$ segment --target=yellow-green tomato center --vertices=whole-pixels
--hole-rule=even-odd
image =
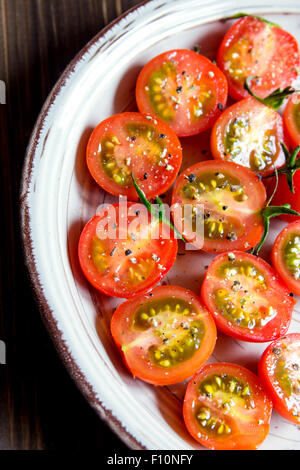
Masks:
[[[248,75],[245,68],[245,56],[248,62],[250,57],[251,60],[252,55],[251,53],[253,46],[252,42],[246,37],[241,37],[238,41],[234,42],[232,46],[225,52],[224,58],[226,65],[225,67],[230,76],[237,82],[243,84]]]
[[[237,117],[230,121],[226,129],[224,140],[225,150],[234,162],[242,165],[244,160],[248,160],[249,166],[255,172],[263,170],[271,166],[272,165],[277,153],[276,137],[274,131],[264,129],[264,125],[262,122],[262,128],[258,128],[258,118],[252,123],[247,115],[243,116]]]
[[[251,397],[251,389],[248,383],[245,383],[233,376],[225,374],[214,374],[207,377],[198,385],[198,393],[205,398],[205,404],[199,404],[195,409],[195,417],[200,428],[204,432],[217,437],[231,434],[232,430],[226,419],[226,415],[235,414],[238,408],[250,409],[256,407]]]
[[[201,76],[195,77],[185,71],[178,73],[175,61],[170,60],[165,62],[151,74],[149,81],[146,87],[146,91],[150,102],[155,114],[168,123],[172,122],[180,108],[188,108],[191,121],[196,121],[200,119],[214,103],[214,95],[209,85],[201,81]]]
[[[150,301],[142,305],[135,313],[133,319],[133,328],[144,331],[153,328],[155,335],[159,340],[157,344],[150,346],[149,351],[150,361],[157,366],[164,368],[169,368],[187,360],[191,358],[200,347],[205,331],[205,326],[202,320],[200,320],[193,304],[178,298],[171,297],[162,299]]]
[[[300,102],[294,106],[293,112],[294,120],[298,131],[300,134]]]
[[[265,23],[253,27],[249,25],[249,29],[248,32],[244,31],[241,36],[231,43],[230,47],[226,48],[224,55],[224,66],[231,79],[241,85],[244,85],[245,79],[251,76],[255,76],[262,77],[270,67],[270,62],[265,58],[272,57],[275,45],[273,30],[271,26]],[[252,35],[251,28],[253,28],[253,33]]]
[[[283,259],[286,267],[293,277],[298,281],[300,277],[300,234],[294,233],[290,233],[285,243],[283,249]]]
[[[274,372],[280,388],[284,391],[289,408],[294,416],[300,418],[300,363],[299,359],[300,341],[297,341],[293,343],[285,343],[284,339],[279,346],[273,346],[272,353],[276,359],[274,367]]]
[[[144,168],[150,168],[154,166],[161,167],[167,167],[169,158],[166,145],[164,143],[166,136],[158,133],[157,129],[152,124],[136,123],[132,122],[125,125],[125,131],[127,135],[125,143],[116,136],[112,134],[106,135],[102,138],[100,156],[102,167],[108,177],[121,186],[128,187],[132,185],[131,172],[142,166],[140,162],[144,162]]]
[[[227,239],[233,241],[242,235],[242,226],[236,216],[232,215],[233,207],[237,207],[248,199],[245,189],[239,179],[233,176],[223,172],[206,172],[199,175],[191,174],[187,176],[187,182],[183,187],[181,191],[182,198],[185,200],[195,201],[195,205],[192,210],[192,218],[191,222],[193,230],[195,233],[197,220],[199,213],[197,209],[197,204],[204,204],[204,237],[210,239]]]
[[[101,240],[97,237],[94,237],[92,244],[92,254],[91,252],[93,262],[99,273],[103,274],[109,270],[109,264],[106,249],[104,245]]]
[[[250,329],[263,327],[273,318],[276,313],[265,298],[263,293],[267,290],[268,284],[264,275],[255,265],[248,261],[235,260],[222,263],[217,270],[218,277],[224,281],[219,282],[219,287],[214,290],[214,300],[217,310],[226,318],[238,326]]]
[[[127,165],[125,157],[121,158],[119,164],[117,161],[115,155],[116,147],[121,145],[119,139],[114,135],[106,135],[101,142],[101,151],[100,156],[103,169],[107,175],[111,179],[116,183],[122,186],[130,186],[131,184],[129,165]]]
[[[129,239],[117,244],[109,243],[105,240],[100,240],[96,235],[92,242],[91,256],[94,264],[98,272],[102,275],[111,275],[116,283],[123,282],[132,286],[138,285],[146,280],[154,270],[156,265],[160,268],[159,257],[154,253],[149,252],[141,254],[142,247],[147,243],[147,239],[140,242],[138,241],[134,242],[129,235]]]

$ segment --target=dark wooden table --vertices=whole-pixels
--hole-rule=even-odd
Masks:
[[[0,339],[6,343],[6,365],[0,364],[0,449],[107,449],[121,450],[127,448],[99,418],[84,400],[61,363],[45,329],[34,301],[27,273],[23,261],[19,224],[19,186],[25,150],[31,132],[43,102],[68,63],[85,44],[107,24],[124,11],[141,2],[134,0],[0,0],[0,79],[6,83],[6,104],[0,104],[0,143],[1,230]]]

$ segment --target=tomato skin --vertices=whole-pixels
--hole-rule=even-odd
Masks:
[[[150,294],[136,296],[120,305],[113,314],[111,321],[111,332],[114,340],[122,356],[123,361],[132,374],[134,378],[139,378],[149,383],[157,386],[162,385],[168,385],[180,382],[188,378],[205,363],[213,351],[216,340],[216,327],[213,319],[204,306],[199,298],[191,291],[179,286],[168,285],[155,287]],[[130,328],[130,323],[137,308],[150,301],[171,297],[171,296],[191,302],[201,314],[201,318],[205,326],[205,335],[197,352],[190,358],[166,370],[159,367],[154,364],[149,360],[148,346],[155,343],[155,332],[150,333],[149,338],[142,349],[139,345],[128,349],[128,344],[135,341],[138,336],[134,329]]]
[[[225,211],[220,211],[218,217],[230,217],[237,218],[241,223],[244,233],[234,240],[226,239],[210,239],[205,236],[203,246],[198,246],[197,242],[190,241],[192,244],[206,252],[215,253],[221,253],[230,250],[238,250],[245,251],[255,246],[261,238],[263,231],[263,224],[261,212],[266,202],[266,191],[264,186],[253,172],[246,168],[231,162],[219,162],[212,160],[208,160],[196,164],[190,167],[180,174],[174,186],[172,198],[172,206],[185,204],[192,202],[182,197],[180,193],[190,174],[200,175],[206,172],[212,172],[228,174],[240,180],[244,188],[248,198],[246,202],[241,203],[240,209],[228,207]],[[209,193],[206,198],[198,202],[204,205],[204,210],[211,207]],[[177,223],[177,231],[182,231]],[[187,235],[183,234],[187,240]]]
[[[234,285],[234,277],[226,284],[217,274],[218,268],[228,261],[228,253],[224,253],[216,257],[209,266],[205,274],[204,280],[201,287],[201,297],[204,303],[213,316],[218,329],[227,335],[243,341],[254,342],[264,342],[276,339],[287,332],[290,324],[293,308],[296,302],[289,294],[289,292],[285,285],[271,266],[262,259],[245,252],[233,251],[231,253],[237,261],[242,261],[255,266],[257,270],[261,272],[265,278],[267,289],[263,290],[255,289],[247,287],[247,293],[251,292],[250,298],[255,300],[255,293],[264,298],[267,304],[272,307],[273,316],[263,326],[247,328],[231,321],[222,314],[217,307],[213,292],[217,289],[226,289],[230,284]],[[265,314],[261,313],[262,317]]]
[[[298,416],[294,416],[288,402],[287,396],[280,386],[275,376],[274,372],[276,365],[277,354],[272,353],[277,349],[281,349],[283,345],[290,345],[296,342],[300,342],[300,333],[291,333],[275,341],[268,346],[261,357],[258,366],[258,373],[261,380],[266,391],[273,402],[274,409],[284,418],[289,421],[296,424],[300,425],[300,411],[299,394],[297,398],[298,407],[297,405],[298,412]],[[298,348],[298,360],[300,360],[300,354]]]
[[[283,248],[289,234],[292,233],[298,234],[300,239],[300,219],[290,224],[283,229],[278,235],[275,241],[272,249],[271,256],[272,263],[275,269],[281,277],[290,290],[295,294],[300,295],[300,280],[295,279],[291,273],[288,269],[283,258]]]
[[[78,247],[78,251],[79,261],[83,272],[88,281],[98,290],[106,295],[114,297],[129,298],[137,294],[141,294],[147,292],[166,275],[176,260],[177,252],[177,241],[166,226],[159,224],[160,232],[158,239],[149,241],[148,238],[137,243],[142,243],[141,248],[137,247],[137,253],[134,253],[135,242],[121,239],[105,239],[104,249],[106,253],[108,266],[108,273],[100,273],[92,259],[93,241],[96,237],[97,231],[97,226],[106,215],[106,209],[102,209],[87,222],[81,234]],[[127,265],[130,264],[130,258],[124,254],[127,248],[132,248],[132,256],[137,256],[137,260],[142,259],[151,259],[152,254],[157,251],[160,257],[161,270],[155,263],[153,269],[149,273],[145,280],[135,285],[130,285],[130,279],[125,276],[128,271]],[[128,225],[134,220],[133,212],[142,205],[128,202],[127,206],[128,214]],[[115,209],[117,221],[119,216],[120,205],[117,203],[111,206]],[[115,280],[115,275],[124,274],[123,278]],[[119,223],[117,229],[117,236],[120,232]],[[114,250],[116,250],[115,255],[110,255]]]
[[[173,183],[181,166],[182,156],[182,152],[181,145],[176,135],[166,123],[158,119],[153,120],[150,116],[145,116],[136,112],[127,112],[114,115],[99,123],[92,133],[89,139],[86,152],[86,157],[87,165],[92,176],[99,186],[111,194],[118,196],[120,195],[127,196],[129,200],[135,201],[139,200],[131,179],[129,184],[122,185],[113,180],[105,171],[101,162],[99,148],[103,148],[101,145],[102,140],[111,135],[117,136],[122,150],[118,162],[119,165],[128,172],[127,179],[132,171],[139,185],[149,199],[165,192]],[[130,141],[126,129],[126,125],[135,125],[146,126],[152,129],[155,133],[154,142],[156,141],[165,149],[160,153],[165,155],[163,159],[163,164],[159,163],[153,163],[151,152],[147,149],[147,155],[143,155],[143,143],[145,146],[145,141],[141,142],[137,139]],[[114,147],[119,151],[119,144]],[[130,162],[124,166],[124,161]],[[156,137],[160,135],[164,138]],[[151,141],[149,145],[151,150]]]
[[[289,138],[290,144],[292,148],[296,147],[300,145],[300,116],[299,112],[300,104],[300,93],[294,93],[289,99],[285,107],[283,114],[283,119],[287,133]],[[296,111],[297,113],[299,124],[297,125],[295,114]]]
[[[149,86],[151,75],[158,70],[167,62],[171,61],[176,69],[170,83],[173,91],[179,86],[182,90],[179,95],[181,103],[184,99],[184,103],[179,105],[175,110],[174,117],[167,122],[177,135],[181,137],[194,135],[204,131],[209,128],[217,117],[221,114],[221,110],[225,107],[227,99],[227,81],[223,73],[207,58],[193,51],[186,49],[178,49],[165,52],[155,57],[146,64],[139,74],[136,86],[136,101],[140,112],[154,116],[158,115],[154,109],[148,96]],[[194,123],[191,119],[191,113],[188,106],[192,104],[193,95],[198,95],[197,89],[200,83],[211,91],[213,96],[213,101],[203,115],[199,119],[195,118]],[[184,82],[190,78],[193,80],[198,80],[193,93],[185,91],[189,88]],[[172,98],[176,98],[176,93]]]
[[[183,416],[185,424],[192,437],[206,447],[213,450],[255,450],[264,440],[268,434],[272,408],[272,403],[264,391],[258,377],[247,369],[237,364],[225,363],[220,362],[206,365],[190,379],[185,395],[183,407]],[[227,414],[221,412],[231,427],[234,432],[228,436],[222,435],[219,437],[204,432],[198,424],[194,415],[195,404],[199,401],[198,385],[202,382],[204,378],[214,374],[227,374],[248,383],[254,392],[253,397],[256,407],[250,411],[244,410],[236,416],[231,416],[230,410]],[[210,408],[208,399],[203,398],[200,402]],[[243,412],[246,418],[243,421]]]
[[[272,205],[281,205],[284,203],[288,203],[293,210],[300,212],[300,172],[298,169],[294,175],[293,179],[294,187],[294,193],[291,192],[288,185],[286,175],[282,174],[278,176],[278,187],[274,196],[272,199]],[[289,223],[300,219],[300,216],[292,215],[284,215],[279,215],[279,218]],[[271,194],[276,180],[272,178],[273,181],[267,182],[268,186],[268,193]]]
[[[243,88],[245,78],[256,76],[260,77],[259,83],[252,82],[251,88],[254,93],[261,98],[264,98],[280,87],[284,88],[292,83],[297,78],[297,70],[299,66],[299,52],[297,42],[294,37],[284,30],[278,27],[267,24],[258,18],[249,16],[240,19],[232,25],[225,35],[218,50],[217,57],[217,64],[227,77],[230,96],[235,100],[239,100],[248,97],[248,92]],[[234,74],[235,70],[239,73]]]
[[[274,172],[274,167],[281,168],[285,163],[285,157],[281,145],[282,141],[287,145],[282,118],[280,115],[271,108],[259,102],[252,97],[248,97],[232,105],[224,111],[216,121],[212,129],[210,145],[212,154],[215,159],[226,161],[232,161],[238,164],[245,166],[262,175],[267,175]],[[238,143],[240,143],[241,152],[233,157],[226,147],[225,139],[228,134],[228,126],[238,119],[249,119],[250,127],[250,133],[246,133],[254,138],[243,145],[243,140],[237,137]],[[264,150],[264,139],[268,132],[269,138],[268,142],[272,143],[272,147],[276,146],[276,152],[273,151],[271,156],[263,169],[254,165],[252,155],[258,148],[260,155]],[[256,141],[257,136],[260,138],[259,147]],[[260,158],[260,162],[265,163]]]

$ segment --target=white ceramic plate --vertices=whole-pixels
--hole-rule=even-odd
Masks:
[[[197,449],[202,448],[189,437],[184,428],[181,416],[181,401],[186,384],[169,387],[155,388],[132,378],[123,365],[110,336],[109,323],[112,311],[119,301],[97,294],[85,281],[78,265],[77,244],[81,229],[100,203],[114,199],[93,183],[85,164],[85,147],[92,129],[102,120],[131,106],[137,74],[146,62],[159,53],[174,48],[191,48],[196,44],[200,44],[200,52],[214,59],[218,44],[230,24],[218,20],[241,11],[263,15],[290,31],[300,41],[300,5],[298,0],[263,0],[241,0],[237,9],[232,0],[153,0],[129,12],[93,39],[68,67],[45,103],[35,128],[27,151],[22,186],[22,224],[27,261],[44,318],[54,341],[69,371],[89,402],[131,448],[162,449]],[[179,257],[164,281],[185,286],[199,292],[205,265],[209,264],[211,257],[200,252],[192,252]],[[258,357],[268,344],[248,344],[220,335],[211,361],[230,361],[244,365],[255,371]],[[280,418],[274,411],[269,434],[261,449],[300,449],[299,429]],[[205,137],[184,139],[184,168],[201,158],[200,147],[206,145]],[[274,220],[268,245],[263,252],[267,258],[272,241],[284,224]],[[299,331],[300,309],[298,305],[289,331]]]

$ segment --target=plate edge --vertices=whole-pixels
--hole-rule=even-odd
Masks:
[[[90,48],[110,30],[130,14],[152,2],[152,0],[146,0],[128,10],[116,18],[106,26],[82,48],[67,66],[50,92],[38,116],[33,129],[26,149],[22,172],[19,195],[19,222],[21,230],[21,236],[24,259],[33,293],[41,315],[42,320],[48,331],[54,346],[69,374],[87,401],[95,410],[100,417],[125,444],[130,448],[134,450],[146,450],[145,446],[132,435],[104,404],[97,396],[91,384],[87,381],[68,348],[63,338],[63,335],[59,328],[43,291],[35,261],[30,226],[30,215],[29,211],[28,198],[33,167],[34,157],[44,123],[51,106],[60,92],[66,81],[73,72],[75,67]]]

